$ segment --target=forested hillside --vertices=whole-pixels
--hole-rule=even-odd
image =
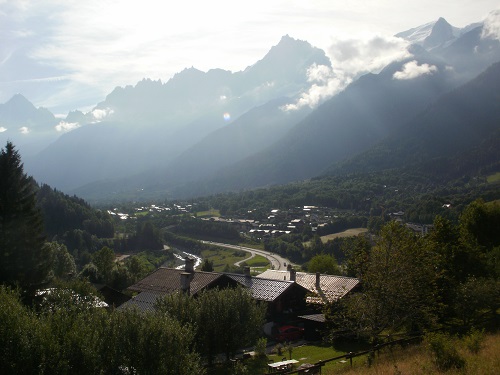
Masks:
[[[402,167],[411,168],[426,165],[428,173],[436,178],[442,173],[456,177],[459,172],[458,165],[467,166],[463,173],[470,173],[472,169],[493,168],[500,160],[498,153],[500,115],[498,85],[500,81],[500,63],[496,63],[469,83],[444,96],[425,111],[373,148],[332,168],[327,174],[334,174],[356,173]]]
[[[46,234],[50,237],[57,236],[64,236],[66,232],[76,229],[84,230],[90,234],[102,238],[114,238],[114,228],[111,216],[105,212],[93,208],[86,202],[82,199],[75,196],[70,196],[50,187],[49,185],[43,184],[37,191],[37,203],[43,213]]]

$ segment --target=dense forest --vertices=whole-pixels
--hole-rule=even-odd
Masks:
[[[461,327],[466,330],[473,326],[497,327],[497,312],[500,307],[500,225],[500,204],[496,202],[487,204],[480,200],[468,206],[461,215],[458,225],[438,216],[434,222],[434,229],[426,236],[417,235],[407,228],[395,222],[391,222],[383,227],[374,247],[362,236],[345,248],[347,275],[359,277],[364,289],[330,306],[332,336],[353,334],[369,337],[373,340],[382,333],[417,332],[445,326]]]
[[[301,182],[235,193],[228,193],[199,198],[199,202],[204,202],[207,206],[219,208],[222,215],[259,219],[259,212],[270,208],[285,209],[309,205],[321,206],[355,211],[367,217],[381,216],[392,212],[405,211],[405,221],[431,224],[437,214],[456,222],[463,209],[475,199],[482,198],[486,201],[500,198],[497,184],[488,181],[488,176],[493,175],[496,168],[482,174],[465,174],[453,179],[435,179],[424,171],[409,168],[407,169],[390,169],[382,171],[366,173],[357,173],[335,176],[325,176]],[[451,204],[449,208],[443,208],[443,204]],[[255,210],[253,214],[246,214],[250,210]]]

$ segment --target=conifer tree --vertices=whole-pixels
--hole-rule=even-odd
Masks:
[[[17,284],[24,288],[33,287],[45,281],[50,271],[51,262],[50,249],[44,246],[45,238],[44,239],[42,216],[36,205],[36,186],[32,178],[27,176],[24,172],[20,155],[11,142],[7,142],[6,147],[0,151],[0,282],[12,285]]]

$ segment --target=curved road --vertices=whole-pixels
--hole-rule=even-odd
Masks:
[[[258,255],[264,256],[265,258],[269,260],[271,264],[271,268],[278,270],[286,270],[288,264],[290,263],[288,259],[282,257],[276,254],[268,252],[263,250],[229,244],[220,243],[208,241],[201,241],[204,243],[232,249],[245,251],[252,254],[250,255],[252,256],[234,264],[238,266],[241,263],[250,259]]]

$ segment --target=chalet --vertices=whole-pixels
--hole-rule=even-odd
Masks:
[[[317,303],[321,304],[327,302],[332,302],[343,297],[359,286],[359,280],[356,278],[316,273],[297,272],[289,266],[287,271],[271,270],[270,268],[256,277],[261,278],[295,282],[299,285],[307,289],[310,295],[306,300],[310,303]]]
[[[308,290],[294,282],[289,280],[287,281],[250,276],[250,267],[245,267],[245,274],[224,274],[237,282],[244,287],[250,290],[254,299],[268,303],[268,316],[274,316],[286,312],[290,312],[302,309],[306,307],[306,298]]]
[[[110,307],[116,308],[130,300],[130,297],[106,285],[98,284],[93,284],[96,289],[101,295],[105,303]]]
[[[290,221],[290,224],[295,225],[303,225],[305,224],[303,220],[301,219],[294,219]]]
[[[428,225],[424,224],[406,223],[406,227],[410,229],[416,234],[423,236],[428,234],[429,232],[433,230],[433,225],[431,224]]]
[[[136,296],[118,308],[123,309],[136,307],[141,311],[148,311],[153,310],[157,299],[169,294],[180,292],[195,296],[204,290],[217,288],[221,289],[240,285],[248,289],[256,300],[268,303],[268,315],[272,316],[301,309],[306,306],[306,297],[309,292],[306,288],[290,280],[267,279],[250,275],[250,268],[245,268],[245,274],[236,274],[198,271],[194,270],[193,259],[187,256],[185,269],[183,270],[161,267],[140,281],[128,288],[129,291],[138,292]]]
[[[256,277],[293,282],[303,287],[309,292],[306,301],[310,306],[317,306],[311,311],[304,310],[303,315],[298,315],[297,318],[302,323],[298,323],[305,328],[305,338],[309,340],[317,340],[321,339],[325,323],[325,318],[324,314],[320,313],[318,308],[325,303],[336,301],[359,287],[359,280],[355,278],[341,276],[327,275],[318,273],[314,273],[297,272],[289,266],[287,271],[267,270]]]
[[[207,289],[234,287],[238,285],[237,282],[221,273],[198,271],[194,271],[194,259],[187,257],[185,259],[186,263],[185,270],[161,267],[127,289],[130,291],[139,293],[133,298],[119,307],[119,309],[125,309],[135,306],[141,311],[148,311],[154,309],[154,305],[157,299],[172,293],[181,292],[195,296],[202,291]]]

